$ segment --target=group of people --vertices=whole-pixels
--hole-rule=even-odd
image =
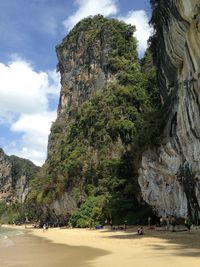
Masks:
[[[176,231],[175,230],[176,224],[177,224],[175,216],[171,215],[173,216],[167,216],[165,217],[161,216],[160,219],[160,227],[165,228],[168,232],[170,229],[170,225],[172,228],[172,232]]]
[[[167,217],[161,216],[159,219],[159,221],[157,225],[158,226],[162,228],[164,231],[164,229],[168,231],[171,229],[173,233],[174,232],[177,224],[177,220],[176,220],[175,216],[171,215],[173,216],[165,216]],[[187,217],[184,222],[185,227],[190,231],[192,223],[189,217]],[[151,228],[151,217],[148,217],[148,224],[150,230]]]

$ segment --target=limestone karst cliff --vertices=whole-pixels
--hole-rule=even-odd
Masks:
[[[48,159],[32,183],[26,202],[29,219],[65,224],[70,220],[71,225],[80,227],[93,226],[101,223],[108,219],[119,224],[126,220],[130,223],[138,223],[138,219],[147,218],[150,211],[143,199],[160,215],[173,215],[184,218],[189,214],[196,223],[200,215],[200,4],[198,0],[151,0],[153,11],[151,22],[155,31],[150,41],[157,73],[162,101],[161,106],[155,71],[148,49],[143,60],[139,60],[137,54],[137,42],[134,36],[135,27],[114,19],[107,19],[100,15],[84,19],[77,24],[56,48],[58,63],[57,67],[61,74],[61,91],[57,117],[51,128],[48,145]],[[3,178],[1,182],[5,189],[1,197],[7,200],[14,198],[11,193],[13,180],[15,188],[23,189],[16,198],[23,201],[26,190],[26,179],[12,180],[12,163],[3,153],[1,158],[4,163],[0,168]],[[16,176],[24,177],[22,172]]]
[[[33,163],[28,160],[22,159],[18,157],[14,156],[7,156],[1,148],[0,150],[0,202],[3,203],[11,203],[18,202],[23,203],[28,192],[29,188],[29,182],[35,175],[39,169],[39,167],[36,167]]]
[[[139,182],[144,200],[152,206],[161,215],[173,214],[179,217],[185,217],[189,214],[196,221],[200,214],[200,4],[199,0],[168,0],[164,1],[158,0],[152,0],[153,11],[152,22],[155,29],[155,33],[151,44],[158,70],[158,77],[164,105],[163,112],[163,122],[164,127],[159,146],[145,152],[142,159],[142,166],[139,171]]]
[[[156,86],[153,94],[150,89],[147,76],[142,72],[137,53],[137,43],[134,35],[135,27],[114,19],[108,19],[99,15],[94,17],[90,17],[80,21],[56,48],[58,59],[58,69],[61,74],[61,91],[57,118],[51,128],[51,133],[49,137],[47,161],[43,167],[38,179],[34,184],[28,201],[42,206],[42,211],[43,220],[56,221],[66,223],[71,215],[73,224],[81,227],[96,223],[111,217],[118,222],[128,217],[134,222],[137,218],[136,213],[140,211],[140,207],[147,208],[141,197],[137,180],[137,170],[132,160],[138,157],[138,151],[146,139],[150,138],[151,134],[149,127],[153,119],[153,114],[156,109],[152,99],[156,99]],[[154,85],[155,72],[149,68],[149,75]],[[148,128],[148,137],[146,138],[144,132]]]
[[[52,127],[53,134],[50,134],[48,146],[48,160],[51,158],[51,154],[57,153],[62,138],[56,138],[56,133],[64,136],[68,129],[69,124],[75,117],[80,106],[98,91],[102,89],[107,83],[115,79],[114,74],[109,66],[109,61],[113,53],[111,37],[112,30],[105,23],[103,25],[97,23],[92,24],[92,18],[91,18],[77,24],[73,30],[64,38],[62,43],[56,47],[56,50],[58,59],[58,63],[57,67],[61,75],[61,90],[59,103],[57,120]],[[134,29],[130,28],[128,33],[127,31],[127,37],[132,34]]]

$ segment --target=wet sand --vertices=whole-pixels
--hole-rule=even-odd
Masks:
[[[98,256],[94,250],[93,259],[90,259],[88,263],[90,267],[131,267],[135,266],[140,267],[200,267],[200,230],[193,229],[191,233],[185,232],[174,232],[176,233],[162,231],[158,231],[145,229],[145,236],[140,236],[136,235],[136,229],[132,229],[125,231],[112,231],[108,229],[102,230],[76,229],[49,229],[47,232],[43,233],[41,229],[31,230],[32,234],[38,237],[44,237],[55,243],[66,244],[76,247],[80,246],[101,249],[102,254]],[[82,266],[80,265],[75,265],[71,264],[70,266]],[[59,267],[64,265],[55,265]]]
[[[25,234],[20,235],[0,240],[0,267],[75,267],[82,266],[87,267],[91,266],[90,262],[94,260],[97,257],[102,256],[107,254],[106,251],[88,247],[84,246],[77,246],[77,247],[66,245],[60,244],[56,244],[49,241],[42,237],[38,237],[31,235],[26,231]]]

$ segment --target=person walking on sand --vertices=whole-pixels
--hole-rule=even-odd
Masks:
[[[44,233],[47,229],[45,222],[43,225],[43,231]]]

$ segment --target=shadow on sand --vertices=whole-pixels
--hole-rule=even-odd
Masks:
[[[70,266],[77,267],[82,267],[80,266],[88,267],[92,266],[96,258],[109,254],[109,251],[83,246],[73,246],[58,244],[53,243],[43,238],[33,236],[26,233],[20,236],[17,236],[6,239],[0,240],[0,260],[1,258],[0,266],[5,267],[64,267]]]
[[[120,239],[128,239],[137,240],[142,243],[145,247],[153,249],[157,252],[162,253],[169,253],[169,255],[173,254],[178,256],[195,257],[200,257],[200,229],[194,229],[190,232],[184,231],[175,231],[177,232],[163,231],[151,230],[144,227],[144,235],[142,236],[137,235],[137,228],[132,228],[125,230],[119,231],[107,230],[107,232],[112,232],[111,236],[105,238]],[[113,232],[116,232],[116,235],[113,235]]]

